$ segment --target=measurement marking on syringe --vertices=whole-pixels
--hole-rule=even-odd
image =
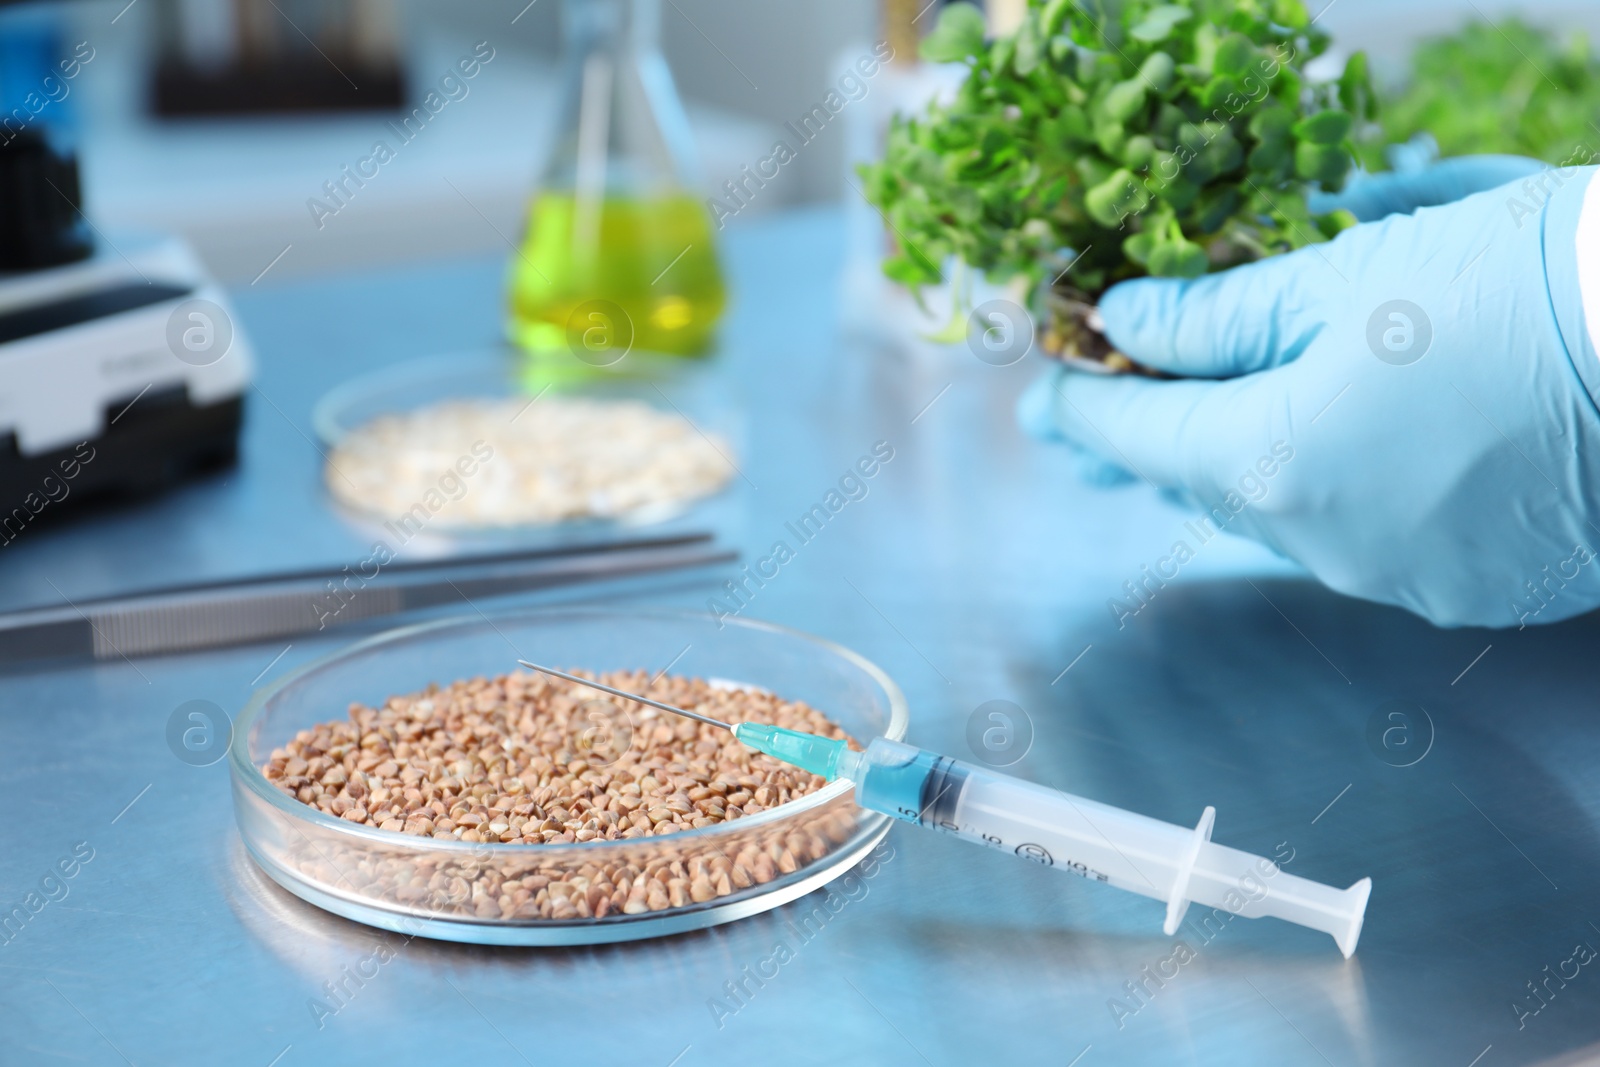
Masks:
[[[1136,865],[1132,861],[1115,842],[1096,825],[1070,796],[1063,794],[1068,803],[1074,810],[1118,855],[1152,889],[1156,888],[1155,883]]]
[[[1058,866],[1055,859],[1045,846],[1031,842],[1025,842],[1011,848],[1000,835],[986,831],[974,825],[963,826],[952,822],[927,823],[933,828],[979,841],[999,850],[1012,852],[1019,857],[1050,867]],[[1059,866],[1063,869],[1084,878],[1102,882],[1109,882],[1108,875],[1079,861],[1065,858]]]

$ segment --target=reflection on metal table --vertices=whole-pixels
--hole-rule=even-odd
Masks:
[[[1600,746],[1595,619],[1516,632],[1448,631],[1322,590],[1259,548],[1221,536],[1208,541],[1132,615],[1107,605],[1171,550],[1189,517],[1145,487],[1097,491],[1074,480],[1071,456],[1022,438],[1011,405],[1038,365],[990,366],[964,352],[879,351],[842,335],[836,319],[842,236],[836,215],[816,211],[733,228],[726,249],[738,292],[715,370],[744,421],[740,473],[716,523],[766,577],[747,583],[743,613],[827,636],[881,664],[909,695],[913,743],[978,759],[993,700],[1013,706],[1008,773],[1183,825],[1217,806],[1216,841],[1276,859],[1296,875],[1341,885],[1370,874],[1374,886],[1359,952],[1348,962],[1316,931],[1194,910],[1174,938],[1157,933],[1161,904],[901,828],[852,876],[762,916],[657,941],[583,949],[494,949],[386,935],[318,911],[267,882],[240,850],[224,765],[189,766],[167,747],[166,721],[187,700],[240,709],[255,684],[354,640],[361,628],[279,644],[0,674],[0,912],[21,916],[0,937],[0,1060],[7,1063],[358,1062],[764,1062],[1094,1064],[1160,1063],[1513,1064],[1574,1057],[1600,1038]],[[236,305],[261,359],[238,469],[140,508],[111,509],[19,537],[0,551],[0,609],[109,595],[133,587],[360,560],[371,539],[327,508],[307,418],[315,398],[339,381],[396,360],[493,340],[504,265],[485,260],[241,290]],[[882,461],[845,506],[796,536],[796,524],[876,447]],[[704,609],[716,587],[691,581],[615,593],[631,602]]]

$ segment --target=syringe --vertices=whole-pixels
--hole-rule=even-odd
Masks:
[[[841,778],[854,782],[859,806],[1019,856],[1072,874],[1166,902],[1165,935],[1175,935],[1191,901],[1249,918],[1273,916],[1331,934],[1346,958],[1354,953],[1371,889],[1370,877],[1342,890],[1283,872],[1273,860],[1210,842],[1215,810],[1206,806],[1195,828],[1186,828],[1000,774],[883,737],[873,739],[862,752],[849,749],[848,742],[758,723],[730,723],[520,659],[520,665],[602,692],[731,731],[742,744],[831,781]]]

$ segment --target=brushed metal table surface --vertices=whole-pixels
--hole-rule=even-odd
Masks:
[[[729,230],[726,259],[738,287],[717,370],[744,416],[740,468],[722,526],[751,559],[785,539],[796,555],[754,598],[748,613],[831,637],[886,667],[910,697],[913,742],[964,757],[973,709],[999,698],[1024,708],[1035,736],[1013,773],[1183,824],[1217,805],[1216,841],[1289,859],[1288,870],[1342,886],[1369,874],[1375,885],[1358,954],[1344,962],[1328,937],[1268,919],[1179,931],[1194,958],[1176,966],[1159,904],[901,825],[876,867],[809,938],[795,926],[823,894],[711,931],[595,949],[508,950],[400,939],[322,913],[268,883],[240,852],[223,763],[197,769],[176,760],[163,738],[168,714],[191,698],[239,710],[255,683],[336,648],[372,626],[277,645],[0,675],[0,911],[19,905],[75,847],[94,854],[0,949],[0,1063],[17,1064],[627,1063],[1100,1064],[1433,1064],[1487,1067],[1577,1057],[1600,1040],[1600,961],[1568,963],[1600,943],[1600,627],[1593,618],[1521,632],[1434,629],[1408,615],[1331,595],[1253,545],[1218,537],[1120,629],[1106,602],[1181,537],[1187,515],[1142,486],[1102,491],[1077,483],[1069,455],[1025,440],[1012,424],[1012,402],[1039,366],[988,367],[961,350],[938,358],[875,350],[842,336],[836,316],[842,233],[836,214],[814,211]],[[261,357],[240,467],[151,504],[28,531],[0,552],[0,604],[56,603],[157,582],[360,559],[370,539],[328,511],[309,434],[309,406],[331,384],[388,362],[494,338],[503,265],[483,260],[242,289],[237,310]],[[785,529],[881,439],[895,454],[869,487],[802,547]],[[1368,736],[1391,699],[1423,707],[1430,719],[1386,749]],[[387,961],[331,1014],[315,1006],[351,967],[371,972],[379,944]],[[711,588],[681,581],[636,594],[647,602],[703,608]],[[1404,768],[1393,751],[1426,753]]]

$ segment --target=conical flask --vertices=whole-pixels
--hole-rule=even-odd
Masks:
[[[532,199],[523,244],[511,263],[509,335],[541,364],[568,366],[573,358],[594,367],[616,366],[629,352],[690,356],[706,353],[726,299],[708,212],[695,190],[700,188],[692,136],[659,44],[660,0],[567,0],[564,9],[566,62],[562,120]]]

